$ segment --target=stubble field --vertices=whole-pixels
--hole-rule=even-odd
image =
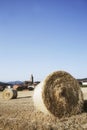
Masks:
[[[82,89],[84,96],[85,104],[85,108],[84,112],[78,115],[74,115],[70,117],[66,117],[59,119],[56,117],[44,115],[43,113],[36,111],[36,109],[34,107],[32,97],[33,95],[33,91],[18,91],[18,95],[17,99],[8,100],[8,101],[3,99],[2,96],[2,92],[0,92],[0,130],[87,130],[87,88],[82,88]]]

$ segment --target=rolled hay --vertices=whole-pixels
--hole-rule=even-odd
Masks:
[[[12,88],[7,88],[3,91],[2,95],[3,99],[9,100],[12,99],[16,99],[17,97],[17,90],[11,89]]]
[[[37,110],[41,111],[46,114],[50,114],[56,116],[60,118],[62,117],[74,115],[82,112],[83,110],[83,95],[78,82],[73,76],[68,73],[64,71],[57,71],[50,74],[39,84],[38,84],[34,90],[33,101],[34,101],[34,105],[37,109]]]

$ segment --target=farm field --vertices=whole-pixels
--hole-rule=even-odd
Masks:
[[[43,113],[36,111],[36,109],[34,107],[32,98],[33,94],[33,91],[29,91],[25,90],[27,91],[18,91],[18,95],[17,99],[8,100],[4,100],[2,97],[2,92],[0,92],[0,130],[87,130],[87,102],[85,106],[86,107],[84,112],[78,115],[74,115],[70,117],[66,117],[59,119],[56,117],[44,115]],[[84,96],[84,100],[87,101],[87,88],[82,88],[82,91]]]

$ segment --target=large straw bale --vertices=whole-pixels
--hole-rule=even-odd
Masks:
[[[3,92],[2,94],[3,98],[4,99],[8,100],[17,98],[17,90],[14,90],[10,88],[6,88]]]
[[[83,95],[78,82],[73,76],[68,73],[64,71],[57,71],[50,74],[35,88],[34,93],[33,99],[35,107],[39,110],[45,113],[46,114],[51,114],[60,118],[64,116],[69,116],[77,114],[82,112],[83,108]]]

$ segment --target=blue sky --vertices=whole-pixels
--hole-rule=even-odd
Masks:
[[[87,57],[87,1],[85,0],[0,0],[0,81],[23,80],[27,80],[29,79],[31,74],[33,74],[36,81],[37,80],[41,80],[50,73],[57,70],[63,70],[68,72],[74,76],[76,78],[83,78],[87,77],[87,60],[86,55]]]

